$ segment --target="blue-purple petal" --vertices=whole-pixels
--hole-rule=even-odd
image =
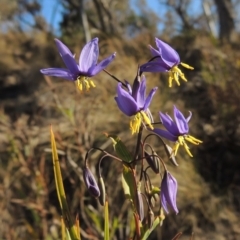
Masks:
[[[40,72],[45,75],[51,76],[64,78],[68,80],[74,81],[75,79],[74,77],[68,69],[56,68],[48,68],[44,69],[41,69]]]
[[[179,136],[179,134],[180,136],[179,131],[176,124],[175,123],[170,117],[169,115],[165,114],[164,114],[160,112],[159,115],[160,113],[160,118],[164,127],[173,135],[175,136]]]
[[[125,82],[125,83],[128,90],[131,95],[132,93],[132,88],[130,84],[126,79]]]
[[[170,70],[172,68],[170,67],[161,60],[155,60],[150,62],[149,62],[142,65],[140,67],[141,72],[166,72]]]
[[[161,57],[161,53],[150,45],[149,44],[150,51],[153,57],[157,57],[157,56]]]
[[[165,138],[173,142],[176,142],[178,138],[177,136],[173,135],[168,131],[161,129],[156,128],[152,131],[155,133],[160,136]]]
[[[149,106],[155,93],[158,88],[159,87],[156,87],[152,89],[149,94],[147,98],[145,99],[144,110],[146,110]]]
[[[176,124],[178,128],[180,134],[184,134],[188,133],[189,130],[188,123],[183,115],[176,107],[175,105],[174,107],[174,115]]]
[[[109,65],[114,59],[116,55],[116,53],[113,54],[99,63],[100,64],[96,65],[90,73],[91,76],[93,76],[100,72],[101,71]]]
[[[162,189],[161,190],[161,204],[164,210],[167,214],[169,213],[166,199]]]
[[[117,93],[118,95],[115,99],[117,103],[119,108],[122,112],[128,116],[130,116],[134,115],[140,110],[136,102],[132,96],[126,91],[120,87],[123,85],[120,83],[118,83],[117,89]]]
[[[66,66],[70,71],[73,75],[77,75],[79,73],[79,69],[77,64],[73,56],[73,55],[67,46],[60,41],[61,40],[55,39],[56,45],[58,49],[59,53],[63,60]]]
[[[143,74],[142,79],[139,85],[138,91],[136,93],[136,97],[135,99],[138,104],[139,108],[142,108],[140,109],[144,108],[145,101],[146,89],[146,79],[144,75]]]
[[[168,205],[174,210],[176,214],[178,213],[178,209],[176,203],[177,187],[177,182],[175,178],[167,171],[167,173],[166,171],[162,180],[161,187],[161,199],[162,205],[165,211],[168,213],[168,209],[167,207]]]
[[[189,115],[186,119],[187,122],[189,122],[192,116],[192,112],[190,111],[189,110]]]
[[[65,55],[67,54],[73,56],[72,52],[71,52],[67,46],[58,39],[56,38],[54,39],[60,55]]]
[[[85,48],[83,48],[79,58],[79,68],[81,72],[88,73],[90,68],[94,69],[93,68],[97,63],[98,58],[99,54],[98,39],[99,38],[94,38],[83,47]]]
[[[166,43],[162,41],[157,38],[155,38],[156,45],[161,53],[162,60],[166,62],[165,63],[172,67],[172,66],[177,65],[180,63],[180,58],[177,52],[170,46]]]

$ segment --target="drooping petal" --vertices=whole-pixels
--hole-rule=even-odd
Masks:
[[[152,131],[154,132],[158,135],[167,139],[171,141],[176,142],[178,138],[178,137],[173,135],[168,131],[161,129],[156,128]]]
[[[81,72],[87,73],[91,67],[95,66],[97,63],[98,58],[99,54],[98,39],[99,38],[94,38],[83,47],[85,48],[83,48],[79,58],[79,67]]]
[[[177,106],[174,106],[174,113],[175,121],[179,131],[179,133],[184,134],[188,133],[189,129],[187,120],[185,118],[181,112],[175,107]]]
[[[154,61],[146,63],[140,66],[141,73],[142,72],[166,72],[170,70],[172,68],[170,67],[161,60],[154,60]]]
[[[44,69],[41,69],[40,72],[45,75],[59,77],[64,78],[68,80],[74,81],[75,79],[74,77],[68,69],[56,68],[48,68]]]
[[[142,109],[144,107],[145,101],[146,85],[146,79],[144,75],[142,77],[141,83],[140,81],[139,87],[136,93],[136,99],[135,96],[133,96],[137,102],[140,108]]]
[[[178,65],[180,62],[180,58],[178,53],[170,46],[166,43],[162,41],[157,38],[155,38],[156,45],[161,53],[161,56],[162,58],[166,63],[167,64],[172,67],[175,65]]]
[[[169,213],[168,208],[167,202],[166,199],[165,194],[162,193],[162,189],[161,192],[161,204],[164,210],[167,214]]]
[[[152,89],[149,94],[145,101],[144,108],[145,111],[149,106],[155,93],[158,88],[159,87],[156,87]]]
[[[168,205],[174,210],[176,214],[178,213],[178,209],[176,204],[177,186],[177,182],[175,178],[167,171],[166,171],[162,180],[161,187],[161,199],[162,205],[165,211],[168,213],[168,210],[167,205]]]
[[[118,96],[116,97],[115,98],[116,101],[120,110],[125,114],[128,116],[131,116],[135,114],[140,110],[136,102],[132,96],[120,86],[123,84],[119,83],[117,87],[117,92]]]
[[[164,126],[172,135],[177,136],[179,135],[179,131],[176,124],[175,123],[167,114],[164,114],[160,112],[159,115],[160,113],[160,118],[162,122],[162,123]]]
[[[101,71],[109,65],[114,59],[116,55],[116,53],[113,54],[107,58],[102,61],[91,70],[89,71],[91,72],[89,72],[91,76],[93,76],[100,72]]]
[[[79,73],[79,69],[77,64],[73,56],[73,55],[66,45],[61,42],[60,40],[56,39],[55,38],[56,45],[58,49],[59,53],[63,60],[66,66],[70,71],[72,74],[77,75]]]
[[[100,196],[100,190],[96,181],[93,175],[89,169],[88,167],[84,167],[83,172],[83,176],[86,186],[88,190],[93,196],[97,198],[98,197]]]

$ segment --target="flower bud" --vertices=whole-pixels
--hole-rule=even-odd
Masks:
[[[166,212],[166,213],[170,212],[168,210],[168,205],[174,210],[176,214],[178,213],[178,209],[176,205],[177,186],[177,180],[167,171],[165,171],[164,176],[161,183],[161,190],[160,194],[161,198],[161,203],[163,208]]]
[[[138,212],[140,219],[141,223],[143,221],[144,217],[144,208],[142,196],[141,192],[138,191],[137,193],[138,199]]]
[[[153,156],[149,155],[145,150],[144,154],[147,161],[152,170],[157,174],[159,173],[159,160],[157,156]],[[152,155],[157,155],[153,150]]]
[[[100,196],[100,191],[96,181],[93,175],[89,169],[88,167],[84,167],[83,172],[83,176],[86,186],[88,190],[93,196],[97,198],[98,197]]]
[[[151,229],[154,221],[155,216],[154,215],[153,211],[150,209],[149,208],[148,215],[148,228]]]
[[[105,204],[106,195],[105,192],[105,185],[102,177],[99,177],[98,181],[98,185],[100,189],[100,194],[99,201],[102,206],[106,205]]]

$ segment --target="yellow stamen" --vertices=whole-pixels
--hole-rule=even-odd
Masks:
[[[185,138],[186,140],[196,145],[200,145],[198,144],[202,143],[202,141],[193,137],[194,136],[186,135]]]
[[[139,111],[136,115],[135,114],[133,118],[130,122],[130,127],[132,134],[140,132],[139,131],[139,129],[141,125],[141,118],[142,120],[141,115]]]
[[[154,129],[151,123],[151,121],[145,112],[141,111],[140,112],[142,117],[145,124],[147,124],[150,129],[153,130]]]
[[[89,78],[85,76],[79,76],[77,79],[77,87],[81,92],[85,90],[87,91],[92,87],[96,87],[93,81]]]
[[[194,157],[193,156],[190,151],[188,146],[187,145],[185,141],[183,145],[186,151],[190,157]]]
[[[188,69],[192,70],[195,69],[191,66],[185,63],[181,63],[183,62],[179,63],[184,67]]]
[[[192,155],[186,142],[187,141],[188,141],[195,145],[198,145],[203,142],[202,141],[193,137],[194,136],[188,135],[181,135],[183,136],[179,136],[178,139],[175,144],[172,150],[172,152],[170,156],[170,157],[174,154],[176,156],[178,150],[180,145],[183,146],[190,157],[193,157],[193,155]]]
[[[170,156],[171,158],[173,154],[175,157],[177,153],[180,145],[179,142],[176,142],[176,143],[173,148],[172,151],[172,152]]]
[[[140,132],[139,131],[140,127],[142,123],[148,125],[149,128],[153,129],[153,127],[149,118],[146,114],[145,112],[141,111],[139,112],[135,115],[133,117],[130,121],[130,129],[132,133],[132,134]]]
[[[169,87],[172,87],[172,81],[175,80],[178,86],[180,86],[179,77],[183,80],[187,82],[187,79],[186,79],[184,74],[183,73],[178,67],[179,66],[176,66],[172,67],[169,71],[169,77],[168,79],[169,83]],[[193,70],[194,68],[189,65],[184,63],[180,63],[182,66],[188,69]]]

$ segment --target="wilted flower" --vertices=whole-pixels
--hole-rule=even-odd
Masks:
[[[83,172],[83,176],[86,186],[88,190],[93,196],[97,198],[98,197],[100,196],[100,191],[97,183],[93,175],[89,169],[88,167],[84,167]]]
[[[198,145],[203,142],[202,141],[195,138],[189,135],[188,136],[189,128],[188,123],[191,118],[192,114],[189,110],[190,115],[186,118],[183,115],[174,105],[174,113],[175,123],[173,120],[168,114],[164,114],[160,112],[160,118],[162,122],[163,126],[168,130],[164,130],[155,128],[153,131],[157,134],[171,141],[175,142],[175,144],[173,148],[172,153],[176,156],[178,149],[180,145],[184,146],[184,147],[188,154],[192,157],[192,155],[187,145],[185,140],[186,140],[196,145]]]
[[[186,68],[193,70],[194,68],[184,63],[180,62],[180,58],[178,53],[171,47],[166,43],[156,38],[155,39],[156,45],[158,49],[158,50],[154,49],[150,44],[150,50],[153,57],[154,58],[147,63],[143,64],[140,68],[142,72],[169,72],[169,87],[172,87],[172,81],[174,80],[176,81],[178,85],[180,85],[179,78],[179,76],[182,80],[187,81],[187,80],[182,72],[178,67],[179,64]]]
[[[63,60],[67,68],[68,69],[60,68],[51,68],[43,69],[39,70],[45,75],[53,76],[57,77],[61,77],[71,81],[77,81],[77,85],[80,91],[85,90],[89,90],[90,87],[96,87],[91,78],[108,66],[108,64],[112,62],[115,56],[115,53],[110,56],[102,61],[98,65],[97,62],[99,54],[98,38],[94,38],[84,46],[80,55],[79,60],[79,64],[76,63],[74,56],[65,44],[63,44],[60,40],[56,39],[55,40],[59,53]]]
[[[140,132],[139,131],[139,129],[141,125],[141,123],[143,123],[147,124],[149,128],[153,129],[150,118],[148,108],[151,102],[152,98],[155,93],[157,89],[157,87],[153,88],[150,92],[147,98],[146,96],[146,79],[143,75],[141,82],[137,77],[133,85],[133,88],[131,88],[130,84],[126,82],[126,83],[128,90],[123,89],[121,83],[118,83],[117,90],[117,95],[118,95],[115,99],[117,103],[119,108],[122,112],[128,116],[132,117],[131,121],[130,122],[130,128],[132,132],[132,134]]]
[[[165,171],[161,184],[161,191],[160,195],[161,199],[161,202],[163,209],[167,212],[165,213],[169,213],[168,209],[168,205],[169,206],[174,210],[176,214],[178,213],[178,209],[176,203],[177,188],[178,186],[176,179],[167,171]]]

